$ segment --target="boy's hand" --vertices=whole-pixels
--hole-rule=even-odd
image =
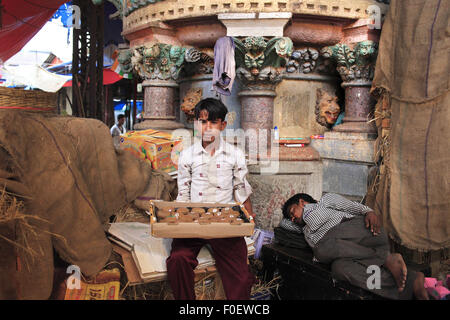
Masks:
[[[372,211],[370,212],[368,212],[365,216],[365,224],[366,228],[370,228],[370,230],[373,234],[375,236],[379,234],[380,232],[380,220],[378,216]]]

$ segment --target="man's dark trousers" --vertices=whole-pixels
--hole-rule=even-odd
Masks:
[[[383,297],[391,299],[411,299],[413,294],[413,283],[417,273],[408,269],[407,278],[405,288],[400,295],[395,280],[390,271],[383,266],[387,257],[390,252],[390,248],[388,238],[385,232],[381,227],[381,233],[375,236],[365,226],[364,216],[358,216],[351,219],[345,219],[338,225],[325,234],[313,250],[315,256],[320,262],[331,264],[332,275],[336,280],[347,281],[354,285],[370,291]],[[370,265],[375,265],[380,267],[381,289],[369,289],[367,285],[367,280],[373,274],[367,270]]]

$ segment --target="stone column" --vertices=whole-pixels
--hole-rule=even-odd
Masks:
[[[150,46],[138,46],[129,51],[128,55],[121,61],[121,65],[131,66],[134,73],[139,75],[139,77],[145,79],[143,83],[144,91],[144,121],[135,125],[135,129],[141,130],[146,129],[154,129],[171,131],[185,126],[180,123],[176,122],[176,110],[179,106],[179,86],[177,82],[181,70],[186,62],[194,62],[199,61],[200,57],[197,51],[172,44],[156,43]]]
[[[251,134],[251,129],[255,129],[254,133],[257,133],[257,141],[253,141],[246,138],[246,147],[251,156],[265,157],[271,154],[270,149],[272,142],[273,116],[274,102],[276,95],[275,89],[278,83],[282,81],[282,76],[285,70],[286,58],[291,55],[293,48],[292,42],[289,38],[285,37],[274,38],[268,41],[262,37],[258,36],[251,36],[241,40],[236,38],[234,40],[236,46],[237,68],[236,73],[243,85],[243,89],[239,94],[241,102],[241,126],[244,131]],[[267,152],[263,151],[265,147],[259,143],[264,136],[266,137]],[[260,156],[258,151],[264,152]]]
[[[163,130],[173,130],[184,127],[183,124],[176,122],[175,109],[178,105],[178,90],[179,86],[175,81],[169,80],[147,80],[142,83],[144,90],[144,108],[143,115],[144,121],[135,125],[135,129],[140,130],[148,129]]]
[[[273,116],[274,100],[276,96],[276,91],[267,89],[257,90],[251,90],[247,89],[242,91],[238,94],[241,101],[241,127],[245,132],[249,132],[249,130],[253,130],[257,134],[258,140],[264,135],[266,136],[267,147],[270,151],[271,141],[271,129],[273,129]],[[248,146],[248,150],[251,155],[258,155],[258,144],[252,143],[252,141],[246,138],[246,146]]]
[[[341,85],[345,90],[345,116],[341,125],[338,125],[332,130],[340,132],[350,132],[373,133],[377,133],[376,127],[374,122],[369,122],[372,111],[373,113],[375,102],[370,94],[371,82],[345,82]]]

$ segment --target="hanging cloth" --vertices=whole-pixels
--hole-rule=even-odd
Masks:
[[[232,37],[225,36],[218,39],[215,44],[214,49],[214,60],[213,83],[213,90],[216,90],[216,92],[223,95],[230,96],[235,76],[235,45]]]

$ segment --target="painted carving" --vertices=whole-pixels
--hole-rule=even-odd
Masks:
[[[352,50],[347,44],[338,44],[334,46],[323,48],[321,53],[326,57],[332,59],[336,62],[338,71],[343,81],[347,82],[356,80],[369,81],[373,80],[376,57],[378,50],[378,44],[372,41],[368,40],[357,43]]]
[[[340,108],[337,102],[338,99],[337,96],[329,94],[328,92],[324,90],[319,88],[316,92],[317,99],[316,100],[316,109],[315,107],[316,120],[319,124],[328,128],[331,128],[336,122],[340,112]]]
[[[181,105],[181,109],[186,115],[188,121],[193,121],[194,117],[194,109],[197,103],[202,99],[202,95],[203,91],[202,88],[190,88],[184,97],[182,102]]]
[[[292,54],[293,44],[291,40],[286,37],[278,38],[274,38],[267,41],[262,37],[248,37],[242,40],[233,37],[236,46],[235,55],[237,68],[236,73],[239,78],[248,86],[255,86],[262,81],[274,83],[281,81],[282,71],[286,64],[286,59]]]
[[[185,52],[185,61],[191,63],[199,61],[201,58],[201,51],[193,47],[188,49]]]
[[[156,43],[150,46],[139,46],[130,51],[129,56],[131,56],[131,64],[138,75],[142,78],[148,80],[153,80],[157,79],[162,80],[177,80],[180,75],[183,70],[183,76],[192,76],[196,74],[202,74],[212,73],[214,68],[214,59],[204,50],[199,50],[195,48],[186,48],[174,45],[160,43]]]
[[[132,63],[133,51],[128,49],[126,50],[121,50],[119,53],[118,58],[117,58],[120,65],[121,71],[123,71],[125,73],[131,73],[133,70],[133,65]]]
[[[289,58],[286,68],[286,72],[291,73],[301,73],[305,74],[312,73],[332,75],[336,74],[336,65],[327,55],[323,55],[315,48],[306,47],[295,50]]]
[[[135,48],[133,55],[132,62],[138,74],[145,79],[152,79],[169,80],[167,79],[177,80],[185,59],[186,48],[159,43],[157,43],[148,48],[143,46]]]
[[[262,67],[264,63],[265,58],[264,51],[266,49],[267,45],[266,41],[261,37],[246,37],[243,42],[244,50],[243,55],[244,53],[244,64],[246,69],[250,71],[254,75],[258,75],[259,71]],[[239,44],[238,40],[235,39],[235,43]],[[239,47],[237,44],[237,52],[239,52]]]
[[[214,69],[214,54],[213,50],[207,49],[203,49],[199,50],[194,48],[191,48],[186,51],[186,55],[183,70],[183,76],[187,77],[202,74],[212,74]]]
[[[313,72],[316,66],[317,60],[319,56],[319,52],[313,48],[303,48],[294,51],[290,57],[289,62],[288,60],[286,71],[290,73],[296,72],[305,73],[309,73]]]

